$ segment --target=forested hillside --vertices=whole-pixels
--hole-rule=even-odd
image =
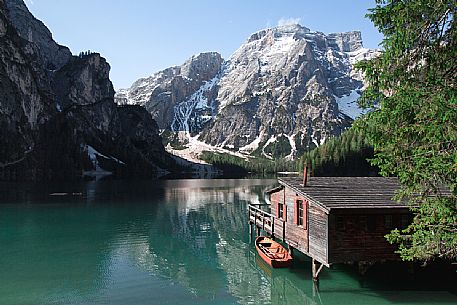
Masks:
[[[378,171],[376,167],[370,165],[368,159],[373,157],[373,148],[368,142],[367,138],[362,131],[351,128],[343,133],[342,136],[331,138],[322,145],[304,154],[301,158],[296,161],[290,161],[283,158],[274,160],[258,157],[254,157],[246,159],[227,154],[221,154],[208,152],[204,152],[201,157],[207,162],[212,164],[226,172],[234,172],[264,174],[274,174],[284,171],[294,171],[303,172],[303,165],[307,162],[312,176],[370,176],[377,175]]]
[[[370,165],[367,159],[373,158],[373,149],[364,133],[362,131],[351,128],[343,133],[340,137],[331,138],[322,145],[315,149],[304,154],[301,158],[299,165],[300,172],[303,172],[303,165],[307,162],[313,176],[370,176],[377,175],[377,168]]]

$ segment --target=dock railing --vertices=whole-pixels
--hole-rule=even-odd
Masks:
[[[260,208],[260,205],[249,204],[248,209],[249,220],[250,224],[254,224],[258,229],[261,229],[273,236],[275,236],[275,219],[278,225],[278,220],[281,222],[283,235],[284,235],[284,227],[285,223],[283,220],[276,217],[272,214],[265,211]],[[277,236],[279,237],[284,240],[284,236]]]

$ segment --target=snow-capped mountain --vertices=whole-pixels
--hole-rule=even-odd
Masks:
[[[143,105],[159,123],[160,128],[183,133],[192,141],[198,140],[214,147],[223,148],[236,152],[261,155],[268,157],[286,157],[293,159],[304,151],[321,144],[329,137],[341,134],[361,112],[355,102],[364,86],[361,75],[353,69],[353,64],[360,60],[370,58],[375,55],[375,51],[363,48],[360,31],[325,35],[297,24],[280,26],[255,33],[225,62],[218,53],[203,53],[188,60],[183,66],[170,68],[134,83],[130,89],[119,91],[116,96],[117,103]]]

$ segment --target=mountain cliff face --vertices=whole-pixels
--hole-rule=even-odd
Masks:
[[[191,58],[184,66],[199,58],[199,66],[206,67],[202,60],[207,60],[210,73],[201,73],[195,86],[169,86],[169,78],[159,77],[171,69],[176,72],[173,77],[183,79],[189,77],[180,73],[182,66],[169,69],[158,73],[149,78],[138,81],[129,89],[120,91],[116,96],[116,100],[121,103],[144,105],[155,117],[163,117],[159,128],[186,133],[190,139],[197,134],[199,140],[216,147],[220,147],[243,153],[273,157],[286,157],[293,159],[303,152],[321,144],[329,137],[338,135],[351,124],[360,111],[354,103],[363,87],[362,76],[352,69],[355,62],[375,55],[374,51],[363,48],[360,31],[325,35],[296,24],[264,30],[254,34],[224,63],[216,53],[204,54]],[[158,88],[165,88],[158,94],[147,94]],[[164,100],[163,93],[173,97]]]
[[[175,130],[181,130],[200,131],[205,122],[205,115],[208,111],[211,118],[211,108],[207,107],[206,103],[200,107],[191,107],[199,105],[190,105],[198,102],[202,103],[206,99],[211,99],[214,92],[211,91],[211,85],[207,83],[213,81],[220,73],[223,60],[219,53],[202,53],[189,59],[182,66],[169,68],[163,71],[157,73],[148,78],[138,80],[127,90],[120,90],[116,95],[116,101],[120,104],[131,104],[144,106],[152,115],[161,129],[173,128]]]
[[[5,0],[10,18],[9,19],[20,37],[29,42],[28,47],[34,49],[33,53],[40,58],[39,62],[48,70],[53,70],[60,69],[72,56],[71,51],[67,47],[59,45],[53,40],[52,35],[48,28],[39,20],[34,17],[29,11],[23,1],[11,0]]]
[[[16,180],[70,179],[80,177],[83,172],[89,175],[95,175],[112,173],[123,176],[133,176],[152,177],[156,175],[158,166],[164,167],[173,166],[173,161],[165,151],[158,133],[158,126],[143,108],[134,106],[120,107],[114,103],[114,90],[109,77],[110,65],[97,53],[77,57],[71,55],[69,49],[54,42],[51,34],[44,24],[34,18],[21,0],[0,0],[0,179]]]

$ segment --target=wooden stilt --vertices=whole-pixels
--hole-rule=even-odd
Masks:
[[[261,228],[256,226],[256,230],[257,236],[260,236],[261,229],[259,229]]]
[[[312,272],[313,280],[315,283],[318,279],[317,274],[316,264],[314,259],[312,259]]]
[[[288,252],[293,258],[293,249],[294,249],[289,243],[288,245]]]
[[[317,281],[313,280],[313,297],[314,299],[317,295],[318,297],[319,291],[319,281]]]
[[[321,271],[324,265],[316,260],[314,259],[312,259],[312,270],[313,280],[314,282],[318,282],[319,280],[319,274]]]
[[[370,267],[374,264],[373,262],[359,261],[358,263],[358,267],[359,273],[363,276],[364,276]]]
[[[252,224],[250,221],[249,226],[249,238],[251,243],[252,241],[253,238],[252,237],[253,231]]]

